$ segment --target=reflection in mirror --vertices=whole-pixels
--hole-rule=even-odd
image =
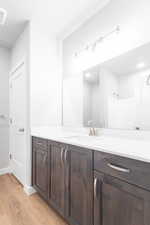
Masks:
[[[83,110],[83,119],[84,125],[85,127],[90,126],[90,125],[96,127],[94,126],[100,127],[100,103],[99,99],[100,93],[99,95],[100,88],[99,75],[99,71],[88,72],[84,74],[83,83],[83,91],[84,95],[83,102],[84,105]]]
[[[78,117],[83,126],[88,126],[90,121],[94,127],[108,128],[112,129],[149,130],[150,128],[150,43],[140,47],[129,52],[98,65],[83,72],[82,79],[78,77],[71,79],[77,80],[81,83],[76,83],[76,87],[79,86],[79,92],[73,94],[75,99],[69,100],[73,102],[74,108],[80,107],[80,111],[78,108]],[[64,115],[66,112],[67,108],[64,107]],[[77,118],[75,114],[74,113],[74,118]],[[63,101],[66,102],[66,99]],[[79,97],[75,97],[76,95]]]

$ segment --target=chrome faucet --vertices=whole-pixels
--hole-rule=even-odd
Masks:
[[[89,132],[89,136],[96,136],[96,129],[92,126],[91,126],[93,122],[91,119],[89,122],[88,120],[88,125],[90,128]]]

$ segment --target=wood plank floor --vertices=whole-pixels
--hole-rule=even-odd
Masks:
[[[59,215],[58,215],[36,194],[35,194],[31,196],[27,196],[24,192],[22,187],[18,182],[13,176],[8,174],[9,175],[6,175],[0,176],[0,225],[67,225]]]

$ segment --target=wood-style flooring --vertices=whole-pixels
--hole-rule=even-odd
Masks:
[[[0,176],[0,225],[67,225],[65,221],[58,215],[42,200],[38,194],[35,194],[31,196],[28,196],[25,194],[21,185],[12,175],[9,174],[7,175]]]

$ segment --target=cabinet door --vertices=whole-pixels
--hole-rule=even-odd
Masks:
[[[85,149],[84,149],[77,147],[71,147],[70,158],[70,199],[69,216],[69,220],[71,224],[78,225],[93,225],[93,181],[92,160],[92,151]]]
[[[33,149],[33,185],[36,190],[47,200],[48,198],[48,172],[49,174],[48,165],[48,151],[44,151],[36,148],[37,149]]]
[[[50,202],[53,207],[63,216],[64,216],[68,213],[66,213],[68,210],[68,198],[69,192],[68,188],[69,182],[69,164],[67,160],[67,153],[69,156],[69,153],[67,149],[67,147],[62,147],[56,144],[52,144],[51,147],[51,179],[50,198]]]
[[[118,179],[105,175],[95,172],[94,181],[94,225],[148,225],[150,222],[150,193],[142,189],[124,182]]]

